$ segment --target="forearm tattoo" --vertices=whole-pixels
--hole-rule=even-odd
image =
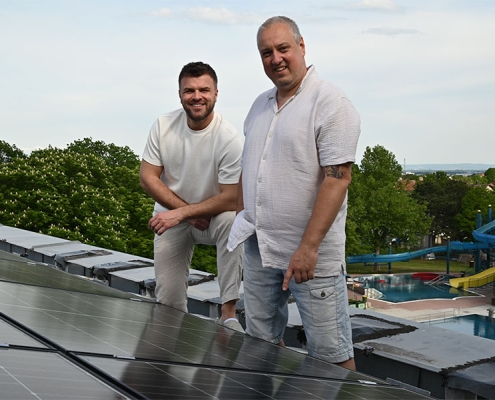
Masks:
[[[342,179],[344,177],[345,173],[345,171],[340,167],[342,166],[326,166],[325,169],[325,175],[328,177],[333,177],[338,179]]]

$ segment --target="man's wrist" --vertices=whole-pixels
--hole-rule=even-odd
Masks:
[[[185,207],[180,207],[176,209],[177,214],[178,218],[181,222],[185,220],[190,219],[191,217],[187,212],[187,207],[189,206],[183,206]]]

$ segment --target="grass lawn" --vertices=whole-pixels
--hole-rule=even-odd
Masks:
[[[403,273],[426,272],[433,272],[446,273],[446,260],[438,259],[434,260],[414,259],[407,261],[391,262],[391,269],[392,273]],[[374,264],[369,263],[365,266],[362,262],[357,264],[347,264],[347,274],[388,274],[388,263],[379,263],[379,271],[374,271],[375,267]],[[474,268],[469,269],[469,264],[455,261],[450,261],[450,274],[459,274],[463,271],[466,271],[466,275],[470,275],[474,274]]]

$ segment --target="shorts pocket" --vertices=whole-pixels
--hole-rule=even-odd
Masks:
[[[335,324],[337,300],[335,290],[335,285],[327,285],[322,287],[318,287],[310,289],[310,293],[311,311],[313,323],[316,326],[323,326]]]

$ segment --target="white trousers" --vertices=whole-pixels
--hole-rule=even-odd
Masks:
[[[235,211],[227,211],[211,218],[209,227],[204,231],[198,230],[186,221],[184,221],[175,227],[166,231],[161,235],[155,235],[154,244],[154,264],[156,279],[156,287],[155,292],[157,301],[183,311],[187,313],[187,291],[189,271],[195,244],[216,245],[217,249],[217,261],[218,279],[222,304],[232,300],[239,300],[239,290],[242,274],[242,245],[232,252],[227,251],[227,242],[231,227],[235,217]]]

